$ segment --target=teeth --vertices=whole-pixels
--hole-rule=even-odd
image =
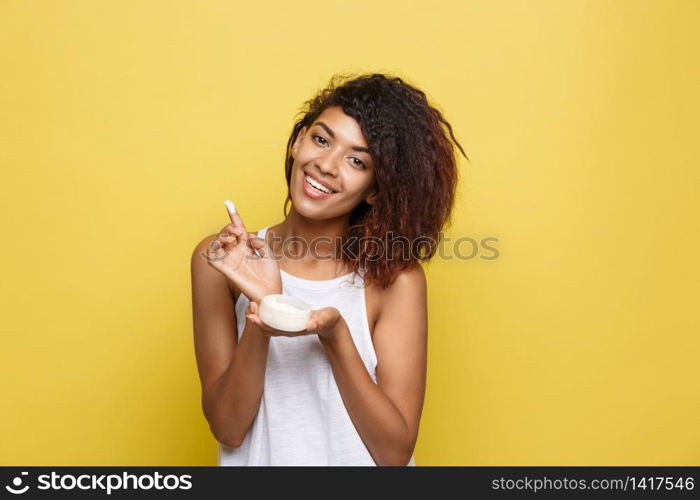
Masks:
[[[330,194],[334,192],[330,190],[324,186],[320,184],[308,175],[305,175],[305,179],[314,187],[324,192]]]

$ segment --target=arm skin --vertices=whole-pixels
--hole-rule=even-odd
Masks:
[[[213,435],[221,443],[231,447],[240,446],[259,408],[263,389],[269,344],[269,340],[256,325],[247,321],[239,343],[236,332],[236,317],[233,300],[229,291],[226,277],[206,263],[199,255],[219,235],[213,234],[201,241],[195,249],[191,258],[191,270],[195,351],[202,389],[202,408]]]
[[[240,343],[237,346],[230,364],[224,373],[204,391],[202,400],[203,410],[213,434],[229,447],[237,447],[241,445],[259,409],[263,389],[269,344],[269,337],[265,337],[256,326],[247,321]]]
[[[318,336],[328,355],[339,391],[353,423],[377,465],[406,466],[410,460],[415,446],[424,399],[427,365],[427,295],[425,275],[422,266],[418,265],[401,273],[390,288],[386,290],[373,334],[373,342],[377,356],[377,384],[375,384],[363,363],[344,320],[339,320],[332,336],[325,338]]]

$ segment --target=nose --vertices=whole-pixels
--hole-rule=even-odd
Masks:
[[[319,157],[316,163],[320,171],[327,175],[335,177],[337,175],[338,165],[337,167],[339,161],[342,161],[342,151],[339,150],[334,152],[333,150],[326,152],[326,154]]]

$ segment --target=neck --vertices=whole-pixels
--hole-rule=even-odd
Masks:
[[[303,250],[300,245],[301,242],[307,250],[302,261],[314,260],[314,254],[318,256],[334,255],[336,246],[346,235],[349,228],[349,214],[340,217],[320,220],[307,218],[296,211],[292,204],[290,212],[284,221],[276,226],[273,232],[275,238],[274,247],[279,249],[282,243],[291,239],[300,243],[294,243],[290,241],[284,248],[293,253]]]

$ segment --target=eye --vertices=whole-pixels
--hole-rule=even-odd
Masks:
[[[325,145],[329,143],[327,141],[324,137],[317,134],[312,134],[311,136],[313,140],[318,141],[323,141],[321,145]],[[352,160],[358,162],[353,165],[363,168],[361,169],[365,169],[367,168],[366,164],[359,159],[360,158],[353,157]]]
[[[367,168],[364,162],[355,157],[353,157],[352,160],[357,160],[358,163],[359,161],[359,165],[356,163],[357,166],[361,166],[364,170],[365,169]]]
[[[315,134],[313,134],[312,137],[314,139],[319,139],[324,141],[323,145],[324,144],[328,144],[327,143],[326,139],[322,136]]]

